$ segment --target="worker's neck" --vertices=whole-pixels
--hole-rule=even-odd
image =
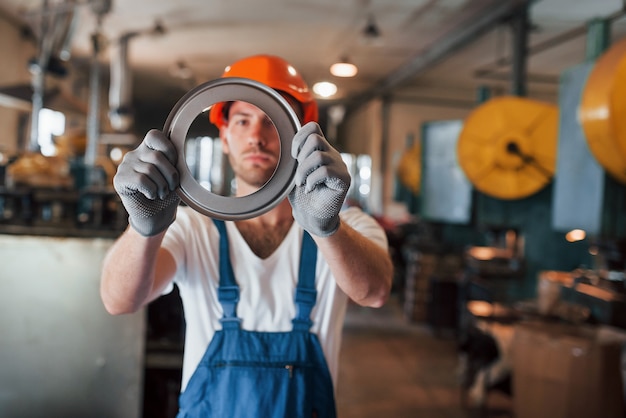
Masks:
[[[272,227],[286,224],[290,225],[293,221],[292,210],[289,200],[285,199],[274,208],[263,214],[250,219],[245,220],[246,223],[255,224]]]
[[[264,214],[242,221],[237,222],[239,223],[243,222],[248,224],[266,227],[273,227],[289,225],[290,226],[293,220],[292,209],[288,199],[285,198],[276,206]],[[258,191],[259,188],[248,184],[244,181],[238,180],[237,183],[236,197],[243,197]]]
[[[293,219],[290,205],[288,200],[284,199],[281,203],[269,211],[259,216],[245,220],[236,221],[237,228],[244,239],[252,251],[259,257],[264,259],[270,256],[279,246],[286,236],[293,224]]]

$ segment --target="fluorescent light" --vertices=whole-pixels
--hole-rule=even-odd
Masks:
[[[109,154],[109,156],[114,163],[120,163],[124,155],[124,153],[121,148],[117,147],[113,147],[115,148],[112,148]]]
[[[339,62],[335,63],[330,67],[330,71],[332,75],[339,77],[354,77],[358,71],[357,67],[353,64],[344,59]]]
[[[332,96],[337,93],[337,86],[330,82],[325,81],[323,82],[318,82],[313,85],[313,91],[318,95],[325,98]]]

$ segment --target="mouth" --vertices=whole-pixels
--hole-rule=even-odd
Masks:
[[[270,154],[254,152],[255,153],[250,153],[245,156],[244,159],[253,163],[264,164],[275,163],[275,159],[273,155]]]

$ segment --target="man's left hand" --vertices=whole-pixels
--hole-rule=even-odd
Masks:
[[[289,195],[289,200],[292,206],[294,219],[307,231],[312,234],[323,237],[332,235],[339,227],[339,214],[351,182],[350,174],[338,151],[333,148],[325,138],[318,124],[314,122],[309,122],[300,129],[293,138],[292,155],[298,162],[295,177],[295,186]]]

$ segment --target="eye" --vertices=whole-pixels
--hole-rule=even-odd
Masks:
[[[233,119],[233,124],[240,127],[245,127],[249,125],[250,123],[249,118],[241,117],[236,117],[234,118]]]

